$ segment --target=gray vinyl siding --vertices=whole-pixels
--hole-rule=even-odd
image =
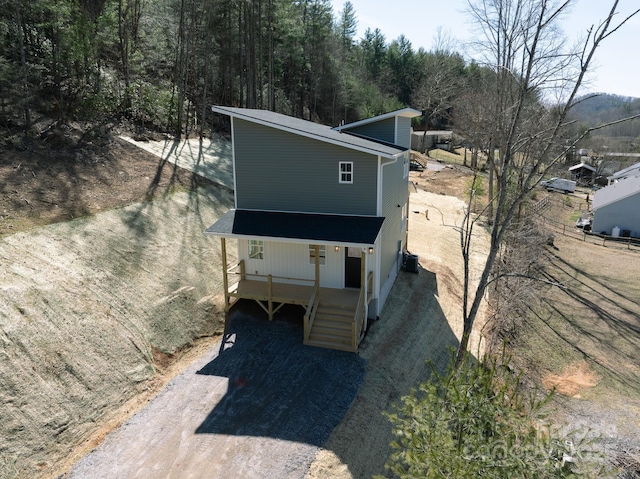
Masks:
[[[398,127],[397,134],[396,144],[405,148],[410,149],[411,147],[411,118],[408,118],[399,116],[397,118],[398,122],[397,129]]]
[[[394,144],[396,140],[395,135],[395,118],[390,118],[383,120],[362,125],[358,127],[347,129],[351,131],[357,134]]]
[[[610,235],[614,227],[619,227],[622,235],[622,230],[629,230],[632,237],[640,237],[640,193],[634,195],[598,209],[594,214],[592,228],[594,233],[600,233],[604,232]]]
[[[403,242],[401,250],[404,246],[404,235],[402,232],[402,207],[407,202],[408,196],[408,179],[403,177],[404,166],[403,165],[403,158],[399,157],[395,163],[383,167],[382,215],[385,217],[381,233],[381,260],[380,283],[384,284],[389,275],[393,273],[392,269],[397,262],[398,244],[399,240]]]
[[[237,208],[248,209],[346,214],[375,215],[377,192],[377,156],[372,155],[234,118],[235,171]],[[353,184],[339,184],[339,165],[340,161],[353,161]]]

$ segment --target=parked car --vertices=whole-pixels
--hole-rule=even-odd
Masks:
[[[592,218],[579,218],[576,223],[576,228],[581,229],[587,232],[591,231],[592,225]]]
[[[554,177],[549,180],[544,180],[539,184],[548,190],[557,190],[566,193],[575,192],[576,182],[572,180],[557,178]]]

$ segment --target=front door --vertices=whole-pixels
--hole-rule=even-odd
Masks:
[[[361,248],[357,248],[347,247],[345,253],[345,288],[361,288]]]

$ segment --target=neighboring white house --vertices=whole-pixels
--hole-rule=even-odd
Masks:
[[[609,186],[610,185],[626,178],[635,176],[640,174],[640,162],[630,166],[619,171],[608,177],[607,177]]]
[[[615,182],[595,192],[592,205],[593,217],[592,232],[608,234],[617,233],[623,236],[640,237],[640,168],[636,168],[634,173],[626,173]]]

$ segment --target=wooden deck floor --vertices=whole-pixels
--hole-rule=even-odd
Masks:
[[[278,303],[293,304],[307,307],[311,296],[313,287],[310,285],[303,285],[272,282],[272,288],[271,301]],[[263,301],[268,301],[269,299],[267,282],[263,281],[247,280],[242,280],[230,287],[230,296],[238,298],[251,299]],[[338,306],[353,307],[357,305],[359,297],[359,289],[346,289],[324,288],[320,287],[320,301],[325,304]]]

